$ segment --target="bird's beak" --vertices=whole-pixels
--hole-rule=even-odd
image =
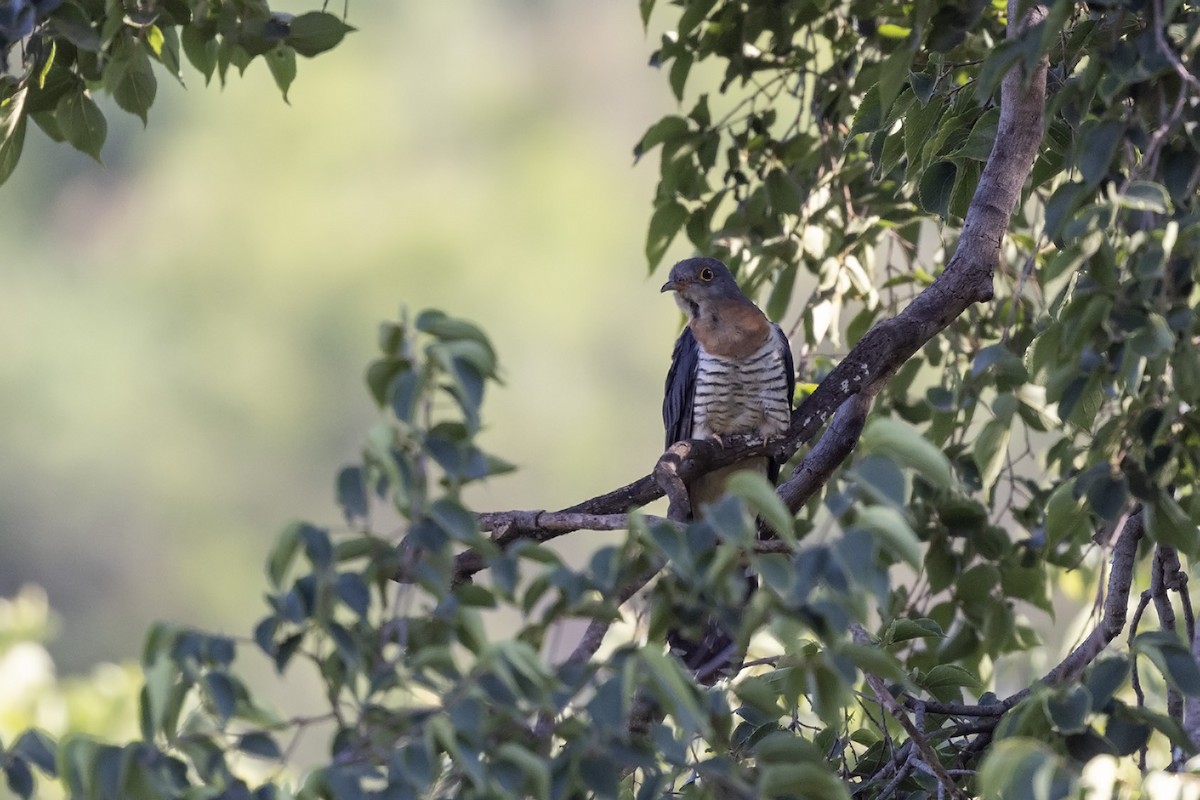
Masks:
[[[677,291],[681,288],[681,284],[678,282],[673,280],[669,280],[660,288],[660,293],[670,291]]]

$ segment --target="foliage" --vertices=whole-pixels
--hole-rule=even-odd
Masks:
[[[45,594],[37,588],[25,587],[13,598],[0,600],[0,741],[5,742],[5,753],[0,762],[6,785],[13,793],[26,794],[32,789],[35,770],[50,775],[56,774],[54,737],[73,730],[107,738],[127,738],[137,733],[132,720],[141,673],[132,666],[100,665],[84,678],[57,679],[44,643],[52,634],[54,625]],[[54,787],[42,786],[38,797],[61,797]]]
[[[81,797],[811,797],[1059,797],[1151,787],[1160,797],[1197,748],[1195,624],[1183,565],[1198,557],[1196,303],[1197,78],[1188,70],[1200,41],[1200,12],[1180,2],[1050,3],[1045,20],[1009,39],[1005,9],[989,3],[679,0],[655,58],[687,112],[657,121],[636,147],[639,157],[657,150],[662,173],[646,247],[654,267],[681,231],[698,251],[723,255],[775,318],[801,314],[794,338],[813,381],[830,370],[839,347],[898,311],[942,270],[997,134],[999,81],[1011,67],[1051,61],[1045,138],[1005,243],[992,304],[961,316],[898,371],[878,398],[855,454],[794,517],[762,483],[742,478],[704,520],[684,526],[631,513],[623,542],[598,548],[584,567],[570,567],[544,542],[553,536],[533,512],[488,528],[463,502],[463,487],[509,468],[476,445],[486,385],[497,378],[496,353],[477,326],[431,311],[383,327],[367,386],[386,417],[336,483],[345,531],[298,522],[284,530],[267,564],[269,610],[252,637],[281,673],[305,667],[319,678],[330,710],[318,718],[278,719],[232,669],[241,641],[162,624],[150,632],[143,657],[140,740],[121,747],[83,736],[19,738],[3,752],[10,789],[28,797],[35,768]],[[715,618],[736,629],[751,661],[735,679],[708,687],[663,651],[665,630]],[[1100,593],[1107,599],[1083,623],[1094,649],[1042,641],[1035,620],[1054,616],[1059,587],[1072,583]],[[285,762],[296,736],[318,722],[332,724],[328,760],[293,788],[286,777],[254,778],[253,764]],[[569,620],[589,621],[588,633],[569,659],[551,662],[547,646]],[[725,70],[718,92],[695,90],[707,64]],[[1125,602],[1136,578],[1147,585],[1126,629]],[[1041,681],[1030,666],[1036,652],[1062,662]],[[754,518],[772,519],[780,541],[759,541]],[[601,635],[616,621],[622,628],[593,659]],[[639,614],[622,603],[647,584]],[[762,578],[759,591],[747,593],[745,566]],[[798,310],[791,301],[806,283],[813,289]],[[488,572],[471,581],[464,558]]]
[[[206,83],[216,74],[223,85],[231,65],[242,74],[257,56],[265,61],[285,99],[297,72],[296,55],[311,57],[335,47],[352,28],[325,10],[295,15],[272,11],[265,0],[167,0],[151,3],[109,0],[5,0],[0,3],[0,184],[10,176],[18,161],[30,119],[55,142],[65,142],[98,160],[108,132],[105,115],[93,97],[99,89],[108,93],[120,108],[146,121],[159,85],[154,62],[182,84],[184,57],[203,75]],[[12,75],[4,68],[16,59],[20,66]]]

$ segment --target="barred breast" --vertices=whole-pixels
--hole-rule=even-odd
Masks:
[[[763,346],[745,358],[733,358],[713,355],[700,348],[696,376],[693,412],[693,438],[739,434],[755,434],[767,437],[787,431],[790,418],[790,402],[784,352],[789,345],[776,329]]]

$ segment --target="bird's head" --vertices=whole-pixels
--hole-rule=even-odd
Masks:
[[[738,286],[729,269],[719,260],[707,257],[697,257],[683,260],[675,264],[670,271],[668,280],[661,288],[662,292],[673,291],[679,307],[693,319],[700,317],[708,305],[723,301],[749,302]]]

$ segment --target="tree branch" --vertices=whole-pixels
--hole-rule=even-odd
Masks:
[[[947,772],[936,752],[930,745],[923,734],[908,716],[905,710],[887,688],[880,678],[864,670],[863,674],[868,684],[883,706],[904,729],[920,755],[922,761],[939,783],[939,797],[943,788],[951,798],[965,798],[955,781]],[[853,640],[858,644],[870,645],[870,638],[863,628],[857,624],[852,627]]]
[[[1042,682],[1051,685],[1057,685],[1069,682],[1079,677],[1083,671],[1125,628],[1130,591],[1138,544],[1145,531],[1143,510],[1139,508],[1129,515],[1119,533],[1113,549],[1106,597],[1104,601],[1101,619],[1085,639],[1067,656],[1042,678]],[[1023,697],[1029,690],[1017,694]]]

